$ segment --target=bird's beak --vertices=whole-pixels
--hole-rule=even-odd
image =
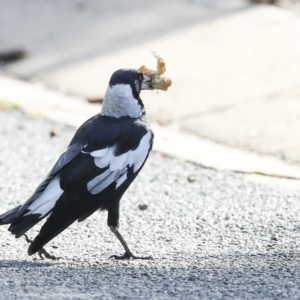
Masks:
[[[144,80],[143,78],[141,89],[144,90],[152,89],[152,87],[151,83],[152,79],[149,77],[145,75],[144,76]]]

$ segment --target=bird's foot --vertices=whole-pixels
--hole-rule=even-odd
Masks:
[[[132,258],[133,259],[151,260],[153,260],[153,257],[152,256],[142,257],[136,256],[134,255],[130,252],[125,252],[124,254],[120,256],[114,255],[110,256],[109,259],[114,258],[117,260],[123,260]]]
[[[39,257],[44,260],[45,258],[53,260],[54,260],[58,259],[54,256],[50,254],[43,248],[41,248],[38,252]],[[30,244],[33,242],[31,239],[30,240],[26,234],[24,234],[26,241],[27,242]]]
[[[41,248],[38,252],[39,255],[41,259],[45,259],[45,258],[53,260],[55,260],[59,259],[54,256],[50,254],[43,248]]]

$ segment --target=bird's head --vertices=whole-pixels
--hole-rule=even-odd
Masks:
[[[141,99],[139,95],[142,89],[148,89],[150,82],[150,78],[146,76],[142,73],[137,70],[133,69],[121,69],[114,72],[111,77],[106,92],[101,112],[102,115],[113,117],[120,117],[127,116],[137,118],[144,113],[144,106]]]

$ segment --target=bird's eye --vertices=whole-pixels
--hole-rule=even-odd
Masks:
[[[139,73],[138,78],[140,82],[142,82],[144,78],[143,74],[141,73]]]

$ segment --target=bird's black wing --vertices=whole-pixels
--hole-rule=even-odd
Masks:
[[[90,153],[82,153],[61,172],[61,187],[66,189],[55,205],[51,214],[30,247],[29,253],[34,253],[70,225],[77,219],[82,220],[100,208],[104,209],[108,209],[119,201],[124,192],[132,182],[140,170],[146,159],[151,148],[152,133],[148,132],[143,137],[137,148],[117,156],[115,146],[97,150]]]

